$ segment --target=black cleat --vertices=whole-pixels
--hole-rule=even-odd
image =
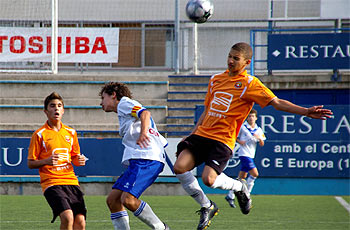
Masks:
[[[225,196],[225,200],[229,203],[230,207],[235,208],[236,208],[235,202],[236,201],[228,196]]]
[[[250,198],[250,194],[248,190],[246,181],[243,179],[239,178],[236,180],[239,180],[242,184],[242,189],[243,190],[234,192],[234,193],[236,196],[242,213],[246,215],[250,212],[250,210],[252,207],[252,202]]]
[[[198,225],[197,230],[201,230],[205,229],[210,225],[211,221],[212,218],[216,215],[217,215],[219,210],[215,203],[212,200],[211,202],[211,206],[208,208],[202,207],[199,211],[198,209],[197,213],[200,213],[200,220]]]

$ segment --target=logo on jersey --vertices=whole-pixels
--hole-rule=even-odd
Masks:
[[[242,88],[242,82],[236,82],[234,85],[235,88],[238,89]]]
[[[70,142],[70,136],[65,136],[65,140],[68,142]]]
[[[226,112],[228,111],[233,98],[233,95],[225,92],[219,92],[221,91],[214,93],[214,99],[211,101],[210,108],[212,111],[221,112]]]
[[[149,133],[158,137],[159,137],[159,134],[155,129],[149,128]]]
[[[59,157],[58,160],[57,164],[53,165],[56,166],[64,166],[68,164],[70,162],[68,150],[67,148],[57,148],[52,151],[53,156],[54,154],[58,154]]]

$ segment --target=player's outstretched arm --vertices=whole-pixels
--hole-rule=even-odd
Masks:
[[[270,102],[269,105],[271,105],[277,110],[301,115],[316,119],[326,120],[327,118],[331,118],[332,113],[333,114],[331,110],[327,109],[323,109],[323,105],[320,105],[307,108],[296,105],[289,101],[277,98],[276,98]]]

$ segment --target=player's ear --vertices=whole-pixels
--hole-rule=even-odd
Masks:
[[[113,99],[117,99],[117,96],[115,91],[113,91],[111,96]]]
[[[246,61],[246,65],[249,65],[251,63],[251,59],[247,59]]]

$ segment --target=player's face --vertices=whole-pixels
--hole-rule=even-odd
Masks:
[[[234,76],[239,74],[242,73],[247,65],[250,64],[250,60],[245,59],[242,54],[238,51],[233,49],[231,49],[228,55],[227,62],[229,72],[230,76]]]
[[[248,124],[250,125],[254,125],[256,123],[257,117],[255,113],[252,113],[248,115],[247,120]]]
[[[108,94],[104,92],[103,93],[101,96],[101,101],[100,105],[101,105],[103,110],[106,112],[117,112],[117,107],[119,102],[116,98],[116,96],[115,92],[111,95]]]
[[[61,120],[64,113],[64,108],[63,104],[60,100],[56,99],[50,101],[48,105],[46,110],[44,110],[45,113],[50,121],[55,122],[55,121],[59,121]]]

